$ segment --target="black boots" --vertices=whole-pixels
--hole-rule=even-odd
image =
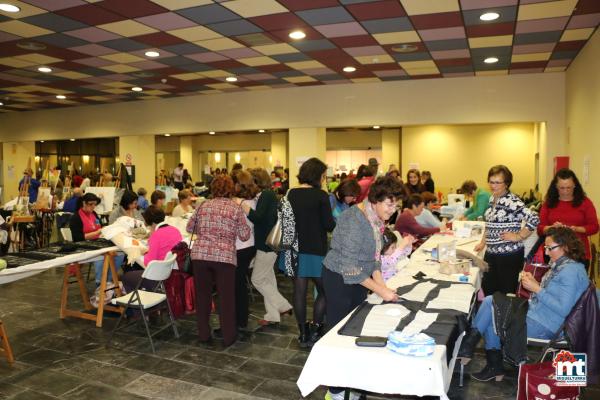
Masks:
[[[309,341],[311,342],[311,346],[315,344],[323,335],[324,329],[324,324],[322,323],[312,323],[310,326],[310,334]]]
[[[477,373],[471,374],[471,377],[479,381],[488,381],[494,379],[501,382],[504,376],[503,362],[503,358],[501,350],[486,350],[486,355],[487,363],[483,370]]]
[[[298,338],[299,346],[302,348],[307,348],[312,346],[312,343],[310,341],[311,332],[310,331],[310,324],[311,323],[307,322],[306,323],[297,325],[299,329],[300,334]]]
[[[474,350],[481,338],[481,334],[474,328],[470,328],[470,329],[465,336],[461,342],[461,346],[458,353],[457,358],[460,358],[463,365],[467,365],[473,357]]]

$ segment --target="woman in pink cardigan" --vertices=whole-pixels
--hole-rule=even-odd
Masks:
[[[151,205],[146,210],[143,214],[144,219],[146,223],[150,228],[152,232],[148,240],[148,252],[144,255],[143,264],[144,269],[152,260],[163,260],[168,252],[176,245],[183,240],[181,233],[178,229],[165,223],[165,213],[161,208]],[[128,292],[134,290],[143,273],[143,269],[137,269],[125,272],[122,278],[123,284]],[[155,281],[145,279],[142,283],[141,288],[148,290],[153,290],[156,285]]]
[[[404,203],[404,211],[397,217],[395,225],[395,230],[399,231],[402,235],[408,234],[417,237],[425,237],[446,230],[445,226],[429,228],[423,227],[417,222],[416,217],[422,213],[425,204],[421,195],[419,194],[411,194]]]

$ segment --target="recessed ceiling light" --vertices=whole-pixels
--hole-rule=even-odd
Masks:
[[[44,140],[40,140],[40,143],[44,143],[45,141]]]
[[[210,130],[209,135],[215,135],[215,131],[211,131]]]
[[[226,81],[231,82],[235,82],[239,79],[238,78],[234,76],[229,76],[231,77],[227,77],[226,80]]]
[[[21,9],[15,5],[3,3],[1,4],[0,5],[0,11],[3,11],[13,13],[19,12]]]
[[[149,51],[145,52],[145,54],[147,57],[153,57],[151,58],[158,57],[160,56],[160,53],[156,51]]]
[[[47,46],[43,44],[34,42],[20,42],[15,45],[18,47],[27,50],[36,51],[43,50],[47,48]]]
[[[380,129],[380,126],[379,125],[375,125],[374,124],[373,129]]]
[[[0,104],[0,106],[3,106],[4,105],[1,101]]]
[[[400,45],[395,45],[391,47],[391,50],[398,53],[407,53],[414,52],[418,50],[418,46],[411,44],[398,44]]]
[[[259,133],[263,133],[266,131],[263,129],[258,130]]]
[[[66,99],[66,96],[64,95],[56,95],[57,100],[58,99],[62,99],[60,100],[65,99]]]
[[[302,39],[306,37],[306,35],[303,31],[297,30],[296,31],[292,31],[289,35],[289,37],[293,39],[298,40]]]
[[[77,139],[72,138],[69,140],[73,142]]]
[[[170,137],[171,135],[172,134],[167,134],[169,133],[163,135],[166,137]]]
[[[352,73],[350,72],[355,72],[356,70],[356,68],[352,66],[346,66],[348,67],[344,67],[343,70],[345,72]]]
[[[137,87],[132,87],[131,90],[135,92],[139,92],[143,91],[143,88],[139,87],[135,86]]]
[[[488,64],[491,64],[496,63],[500,60],[496,57],[489,57],[485,59],[484,58],[484,62]]]
[[[52,72],[52,69],[48,67],[42,66],[44,67],[39,67],[38,70],[39,72],[48,73]]]
[[[492,21],[498,19],[500,15],[498,14],[500,13],[492,12],[488,12],[481,15],[479,16],[480,20],[485,21]]]

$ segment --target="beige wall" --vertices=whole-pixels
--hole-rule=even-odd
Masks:
[[[26,113],[9,113],[0,116],[0,135],[3,141],[20,140],[58,139],[68,137],[98,137],[132,135],[153,135],[167,132],[176,134],[196,132],[309,127],[333,127],[382,125],[391,126],[546,121],[547,125],[550,158],[565,151],[565,73],[546,73],[516,75],[455,78],[291,88],[273,90],[196,96],[50,110],[31,111]]]
[[[24,170],[27,166],[28,160],[31,159],[31,169],[35,168],[35,142],[30,141],[26,142],[5,142],[2,147],[3,155],[3,161],[2,161],[4,184],[2,196],[5,202],[17,196],[19,192],[19,181],[22,179]]]
[[[326,158],[326,132],[325,128],[294,128],[289,131],[288,141],[289,145],[289,166],[290,186],[293,187],[298,185],[297,177],[300,165],[298,165],[301,161],[309,158],[316,157],[325,162]]]
[[[379,170],[384,173],[387,172],[392,164],[396,166],[396,168],[400,168],[401,164],[401,129],[384,129],[382,132],[382,157],[381,157]]]
[[[369,147],[376,149],[380,149],[382,145],[382,138],[381,131],[365,131],[357,130],[341,132],[328,130],[326,136],[326,146],[328,150],[342,150],[359,149],[363,150]]]
[[[288,132],[283,132],[281,133],[271,133],[271,145],[272,167],[279,166],[288,167],[288,160],[287,162],[288,154]]]
[[[600,72],[600,33],[598,29],[569,68],[566,75],[566,100],[567,122],[569,135],[568,154],[571,158],[570,165],[583,185],[584,189],[595,204],[596,208],[600,207]],[[584,171],[584,164],[589,164],[589,179],[586,183]]]
[[[417,163],[420,170],[430,170],[437,189],[446,194],[451,187],[455,191],[465,179],[473,179],[481,187],[487,187],[487,173],[490,167],[496,164],[505,164],[514,174],[512,189],[518,195],[534,186],[534,155],[536,150],[534,140],[534,125],[530,123],[514,124],[456,125],[435,125],[403,127],[402,132],[402,175],[406,174],[410,164]]]
[[[203,134],[201,135],[194,136],[194,149],[197,151],[205,151],[209,150],[216,151],[235,151],[264,150],[269,150],[271,146],[271,139],[269,134],[223,134],[211,135]]]
[[[119,157],[122,162],[125,162],[127,153],[131,155],[132,164],[136,166],[136,176],[133,185],[134,191],[143,186],[147,191],[151,193],[155,186],[155,139],[153,135],[151,136],[124,136],[119,139]]]

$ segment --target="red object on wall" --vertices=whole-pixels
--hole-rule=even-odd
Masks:
[[[555,157],[554,158],[554,175],[559,170],[563,168],[569,168],[569,156],[557,156]]]

